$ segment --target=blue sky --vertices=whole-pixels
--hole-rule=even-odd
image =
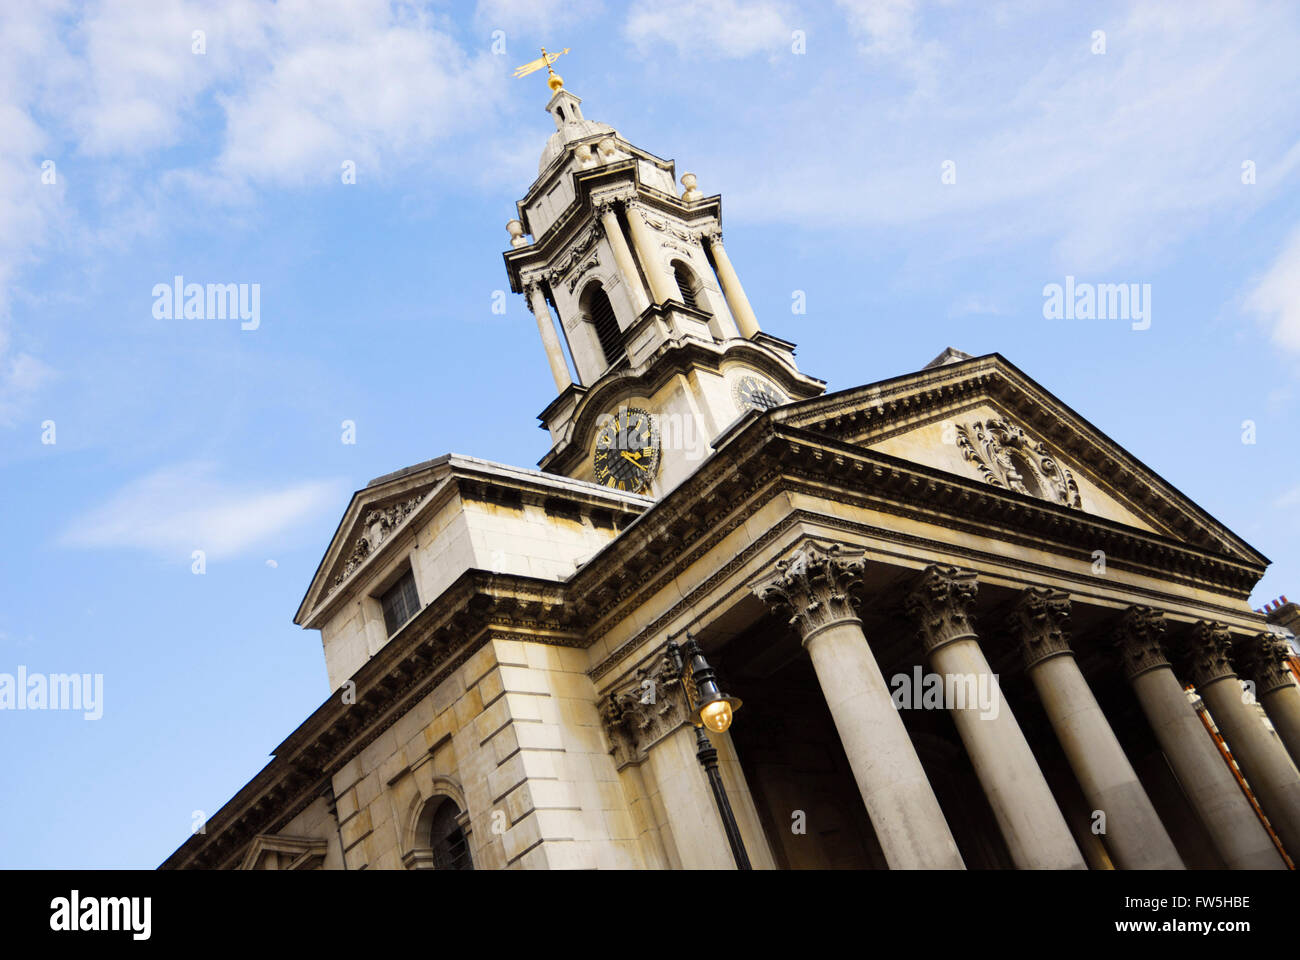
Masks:
[[[52,712],[0,713],[0,866],[155,866],[187,837],[195,811],[215,812],[328,693],[319,639],[290,620],[351,492],[377,475],[451,451],[532,467],[547,449],[536,419],[554,389],[527,305],[511,294],[505,316],[491,312],[515,200],[528,189],[551,124],[542,78],[510,79],[541,45],[573,50],[556,65],[587,113],[722,194],[727,247],[765,329],[798,343],[801,367],[837,390],[915,370],[949,345],[973,354],[999,351],[1274,561],[1252,603],[1300,592],[1300,493],[1295,420],[1300,352],[1300,10],[1290,3],[950,3],[782,0],[665,0],[644,6],[594,0],[485,0],[475,3],[44,3],[0,7],[0,537],[0,671],[103,673],[104,717]],[[1126,320],[1045,320],[1042,288],[1069,275],[1081,282],[1151,284],[1151,328],[1135,332]],[[152,289],[180,274],[189,282],[260,284],[260,323],[155,318]],[[206,573],[191,572],[194,549],[206,550]],[[356,444],[341,443],[343,420],[356,423]],[[791,313],[795,291],[805,292],[807,314]]]

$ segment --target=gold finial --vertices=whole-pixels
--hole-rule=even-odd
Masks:
[[[521,78],[537,71],[545,67],[549,73],[548,85],[552,92],[556,92],[563,87],[563,79],[551,69],[551,65],[561,56],[570,52],[570,48],[565,48],[562,52],[548,54],[543,46],[541,50],[542,56],[535,60],[515,68],[514,77]]]

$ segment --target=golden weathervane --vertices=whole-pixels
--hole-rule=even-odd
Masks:
[[[548,85],[553,92],[558,91],[563,85],[563,79],[551,69],[551,65],[561,56],[570,52],[568,47],[558,53],[547,53],[545,47],[541,48],[542,57],[515,68],[514,77],[519,78],[529,75],[545,67],[549,74]]]

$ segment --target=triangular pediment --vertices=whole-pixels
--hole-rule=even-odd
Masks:
[[[356,576],[379,551],[381,547],[407,528],[416,514],[428,508],[440,488],[445,486],[451,471],[449,455],[377,479],[353,495],[303,600],[296,621],[301,623],[304,615],[326,603],[344,584]]]
[[[324,839],[268,834],[262,834],[254,838],[239,868],[245,870],[263,869],[296,870],[319,869],[327,854],[328,842]]]
[[[1046,500],[1059,506],[1256,564],[1267,563],[1265,558],[1158,475],[998,354],[966,359],[949,359],[912,374],[794,404],[773,413],[779,422],[1027,497]]]

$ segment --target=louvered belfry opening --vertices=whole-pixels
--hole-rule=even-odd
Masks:
[[[596,285],[588,300],[588,310],[608,366],[616,362],[624,353],[623,333],[619,327],[612,305],[604,289]]]
[[[449,799],[443,799],[434,815],[431,830],[431,843],[435,869],[444,870],[473,870],[473,864],[471,859],[466,835],[458,822],[460,811],[456,804]]]
[[[680,292],[683,303],[688,307],[694,309],[699,309],[695,293],[693,279],[691,273],[682,263],[675,261],[673,265],[675,279]]]

